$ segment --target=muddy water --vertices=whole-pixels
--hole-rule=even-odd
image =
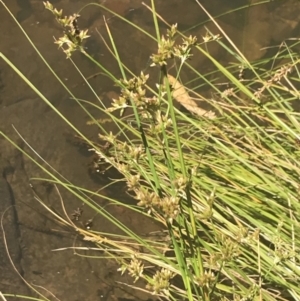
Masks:
[[[116,283],[128,281],[116,272],[118,267],[112,261],[98,260],[74,255],[73,251],[52,252],[51,250],[75,245],[86,246],[72,231],[59,225],[35,200],[29,182],[34,183],[34,187],[41,198],[50,206],[61,213],[59,197],[53,188],[30,180],[33,177],[45,177],[41,170],[5,140],[0,138],[0,205],[1,215],[6,208],[11,208],[4,216],[4,225],[9,249],[17,268],[28,282],[52,300],[51,292],[61,300],[146,300],[152,297],[129,289]],[[94,178],[87,172],[91,154],[75,147],[68,138],[73,134],[66,124],[1,60],[0,65],[0,130],[13,139],[21,149],[29,150],[13,129],[12,124],[36,151],[59,172],[74,184],[95,191],[108,182],[107,176]],[[266,51],[261,49],[273,43],[278,44],[284,39],[291,37],[298,29],[300,7],[297,0],[276,1],[220,17],[219,22],[237,45],[244,49],[249,59],[258,59],[264,55]],[[74,124],[90,137],[96,137],[98,130],[85,124],[89,119],[69,96],[49,71],[4,9],[0,5],[0,51],[14,63],[50,101],[60,111]],[[57,37],[61,36],[61,30],[49,12],[44,9],[41,0],[6,0],[5,2],[22,25],[36,46],[58,75],[77,97],[98,103],[70,62],[53,42],[53,36]],[[155,50],[155,44],[150,40],[108,13],[94,6],[90,6],[81,12],[80,27],[89,29],[91,36],[86,45],[88,51],[108,69],[114,74],[118,74],[118,68],[99,36],[98,31],[106,37],[103,19],[105,15],[123,60],[135,73],[146,68],[150,54]],[[170,23],[178,23],[179,29],[186,30],[200,38],[205,35],[205,29],[202,24],[207,18],[193,0],[166,0],[157,2],[157,11]],[[140,0],[107,0],[104,4],[109,8],[150,32],[154,32],[151,15]],[[27,293],[25,286],[12,268],[3,245],[3,233],[1,233],[0,258],[0,290],[4,292]],[[148,220],[140,218],[120,207],[108,206],[108,210],[132,229],[141,234],[155,230],[157,226]],[[100,75],[90,80],[96,92],[107,102],[118,91],[105,76]],[[211,14],[217,15],[234,8],[231,0],[200,1]],[[52,2],[56,7],[64,9],[65,14],[73,14],[89,1],[85,0],[57,0]],[[99,72],[97,68],[77,53],[72,57],[85,76],[89,76]],[[61,193],[69,215],[82,204],[62,189]],[[116,228],[101,217],[94,217],[94,230],[118,232]],[[106,189],[105,194],[127,202],[133,201],[126,198],[125,189],[121,186],[113,188],[118,194]],[[220,61],[226,62],[228,58],[217,46],[209,47],[209,52]],[[195,57],[192,62],[196,68],[206,69],[205,58]],[[88,208],[84,208],[82,223],[95,216]],[[100,113],[88,107],[96,118],[101,118]],[[100,206],[108,203],[102,199],[94,199]],[[205,24],[212,30],[216,30],[210,23]],[[251,3],[242,0],[239,5]]]

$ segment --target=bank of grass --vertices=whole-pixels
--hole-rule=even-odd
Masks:
[[[164,241],[145,239],[137,235],[87,196],[92,195],[107,197],[80,187],[75,187],[66,180],[40,165],[49,176],[47,180],[70,191],[80,200],[108,219],[124,231],[124,236],[102,233],[89,229],[79,229],[67,215],[63,218],[52,211],[36,196],[37,200],[64,223],[79,232],[85,240],[91,241],[109,257],[119,261],[121,273],[129,273],[135,281],[141,278],[146,282],[145,290],[160,297],[175,300],[300,300],[299,238],[299,226],[297,213],[299,209],[299,116],[297,112],[299,71],[298,67],[297,42],[290,46],[284,45],[273,58],[250,63],[220,28],[220,36],[209,32],[201,42],[178,31],[176,26],[170,26],[169,32],[160,32],[154,0],[148,10],[153,15],[156,37],[131,24],[157,42],[157,53],[149,53],[153,67],[157,69],[156,87],[148,85],[148,76],[142,73],[135,75],[123,63],[108,25],[107,30],[110,41],[106,41],[118,64],[123,78],[117,78],[86,52],[81,44],[88,34],[77,27],[76,17],[62,18],[62,14],[49,3],[45,4],[62,26],[66,35],[57,41],[68,57],[72,56],[73,51],[80,51],[93,62],[120,87],[120,98],[112,101],[111,108],[104,107],[100,99],[97,107],[106,117],[98,121],[81,105],[88,100],[79,100],[65,87],[67,92],[77,101],[91,118],[91,124],[99,128],[99,140],[91,141],[72,125],[50,103],[2,53],[1,56],[36,92],[47,103],[67,122],[96,155],[95,171],[112,166],[122,175],[129,194],[136,199],[136,206],[123,205],[121,200],[108,200],[149,216],[160,223],[166,234]],[[190,70],[190,79],[210,89],[211,97],[199,95],[197,87],[188,92],[191,99],[199,101],[199,106],[208,107],[215,113],[215,118],[208,118],[208,114],[197,115],[187,111],[176,109],[173,98],[179,99],[186,108],[187,88],[180,82],[182,66]],[[235,63],[227,67],[219,63],[206,49],[206,43],[217,43],[229,53]],[[190,54],[205,56],[215,67],[214,71],[207,75],[189,65]],[[108,130],[102,120],[111,119],[119,131],[113,133]],[[176,78],[182,93],[178,95],[174,89]],[[172,74],[172,78],[167,72],[172,65]],[[29,154],[25,154],[38,164]],[[101,5],[92,4],[103,9]],[[217,22],[210,16],[212,22]]]

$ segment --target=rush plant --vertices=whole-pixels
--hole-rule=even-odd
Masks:
[[[58,216],[37,197],[40,203],[62,221],[119,263],[121,273],[129,273],[135,282],[142,277],[146,283],[145,289],[151,294],[173,300],[300,300],[300,280],[299,257],[300,237],[298,215],[299,209],[299,115],[297,111],[299,74],[299,56],[295,50],[298,43],[280,48],[275,57],[250,63],[205,8],[196,1],[219,30],[219,34],[208,31],[204,37],[189,36],[180,32],[174,23],[165,33],[158,27],[158,17],[167,24],[155,11],[155,0],[151,0],[151,7],[146,6],[152,14],[156,37],[119,16],[115,15],[157,42],[157,50],[149,55],[152,68],[156,68],[155,85],[151,85],[149,75],[144,72],[135,75],[123,62],[108,24],[106,25],[109,41],[104,41],[118,64],[122,78],[117,78],[89,55],[84,47],[84,40],[88,38],[88,31],[79,29],[77,23],[78,14],[67,17],[48,2],[43,3],[62,27],[62,36],[55,41],[71,61],[74,51],[80,51],[119,86],[121,95],[116,99],[112,99],[110,107],[105,107],[100,100],[97,108],[107,117],[99,121],[87,111],[91,119],[90,123],[99,128],[99,136],[93,140],[88,139],[63,116],[4,55],[0,55],[42,99],[52,107],[75,131],[95,155],[94,167],[97,172],[110,166],[121,174],[128,192],[136,201],[136,205],[128,207],[159,222],[165,234],[163,241],[144,238],[137,235],[89,198],[88,194],[102,195],[73,185],[42,167],[48,175],[47,180],[70,191],[80,200],[123,230],[124,237],[77,227],[68,216],[64,218]],[[221,65],[207,50],[207,43],[217,43],[231,55],[234,63],[228,66]],[[189,63],[196,56],[204,56],[215,67],[210,73],[204,74]],[[188,89],[188,84],[181,81],[182,69],[188,70],[194,88]],[[110,132],[102,121],[108,118],[116,125],[117,132]],[[201,95],[200,88],[204,86],[210,89],[210,97]],[[67,90],[79,105],[89,100],[81,100]],[[108,8],[93,2],[94,7]],[[245,69],[250,74],[247,78],[243,76]],[[126,206],[119,200],[108,200]],[[179,103],[184,109],[178,107],[175,102]],[[7,136],[0,134],[13,143]]]

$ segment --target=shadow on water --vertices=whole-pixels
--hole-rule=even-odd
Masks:
[[[75,245],[89,247],[85,242],[80,240],[74,231],[61,226],[36,202],[29,184],[32,177],[44,177],[43,173],[30,161],[3,139],[0,139],[1,158],[0,163],[0,215],[9,207],[3,218],[8,249],[18,270],[30,284],[42,291],[46,296],[52,299],[51,292],[61,300],[151,300],[148,295],[117,284],[129,280],[117,273],[118,266],[113,261],[92,259],[89,255],[100,255],[85,251],[79,256],[72,249],[53,253],[52,250]],[[85,148],[76,146],[69,141],[70,130],[62,120],[52,111],[1,61],[0,130],[16,141],[21,149],[29,150],[11,127],[12,123],[42,157],[74,184],[95,191],[107,184],[109,178],[106,174],[99,176],[91,175],[88,168],[92,158]],[[258,59],[264,55],[263,47],[281,42],[298,26],[300,5],[292,0],[287,0],[283,6],[280,1],[255,7],[249,11],[240,11],[220,18],[219,23],[238,45],[246,50],[249,59]],[[86,125],[88,119],[84,113],[65,93],[24,38],[7,13],[1,8],[0,13],[1,22],[0,27],[1,50],[71,122],[90,138],[97,138],[97,129]],[[14,0],[6,3],[55,71],[73,91],[77,97],[92,100],[93,96],[69,62],[53,43],[53,36],[60,37],[61,30],[49,12],[45,11],[41,2],[37,0]],[[137,72],[146,68],[151,53],[155,51],[156,45],[116,18],[94,7],[90,7],[81,13],[80,26],[90,29],[91,37],[87,43],[87,50],[108,69],[115,74],[119,74],[116,63],[112,59],[98,35],[96,28],[105,36],[105,32],[102,14],[106,15],[124,63]],[[169,23],[179,23],[179,30],[185,30],[208,19],[193,0],[157,1],[157,10]],[[113,0],[104,2],[107,6],[150,32],[154,32],[151,15],[139,0]],[[3,234],[1,231],[0,256],[0,292],[30,294],[10,264],[3,243]],[[109,205],[104,199],[94,199],[96,203],[102,206],[140,235],[158,229],[156,224],[121,207]],[[86,208],[65,191],[60,191],[69,215],[78,208],[83,208],[82,219],[77,222],[83,224],[93,218],[93,229],[109,232],[119,233],[118,229],[100,216],[94,216],[92,209]],[[96,91],[107,103],[119,92],[106,77],[99,75],[90,81]],[[54,189],[41,183],[34,182],[34,188],[40,197],[52,208],[58,212],[62,212],[58,194]],[[233,1],[208,1],[200,1],[214,16],[234,8]],[[51,2],[68,14],[72,14],[89,2],[85,0],[56,0]],[[100,72],[77,52],[74,59],[82,72],[87,76]],[[105,190],[106,195],[129,203],[133,201],[126,195],[125,188],[120,185],[110,190]],[[212,47],[209,52],[222,63],[229,59],[218,47]],[[192,65],[203,70],[210,67],[202,57],[193,57]],[[191,28],[191,34],[200,38],[205,35],[205,29],[202,25]],[[92,109],[91,113],[101,119],[100,113]],[[109,129],[113,130],[112,125],[108,124]],[[182,75],[188,77],[188,73]]]

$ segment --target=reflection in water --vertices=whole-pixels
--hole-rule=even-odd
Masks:
[[[32,15],[33,11],[30,1],[31,0],[16,0],[19,7],[19,11],[17,13],[17,20],[21,23],[27,19]]]

